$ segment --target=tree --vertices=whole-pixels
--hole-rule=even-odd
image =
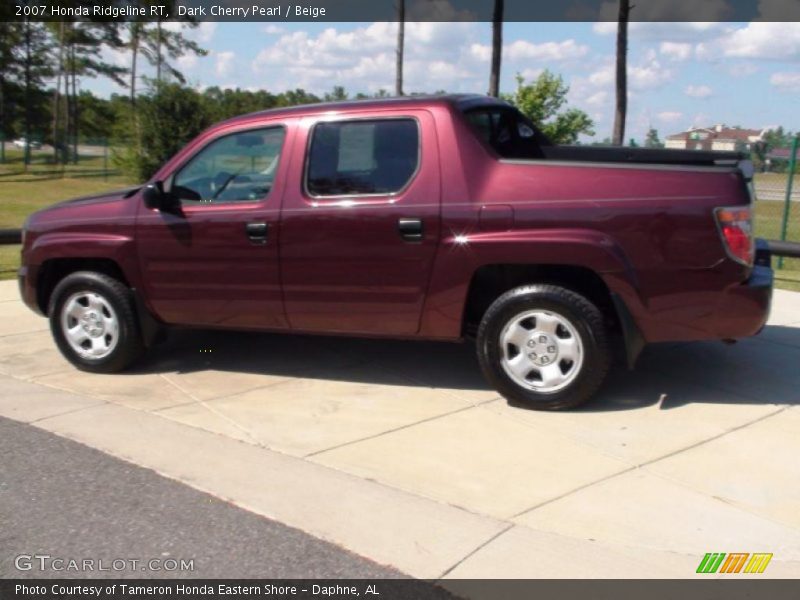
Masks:
[[[176,83],[171,83],[150,81],[148,92],[139,98],[138,107],[140,115],[142,142],[142,151],[129,147],[114,156],[114,161],[137,180],[142,181],[149,179],[158,168],[193,138],[210,125],[212,121],[200,94],[196,91]]]
[[[664,146],[659,137],[658,131],[654,128],[650,127],[646,135],[644,146],[647,148],[663,148]]]
[[[616,48],[616,106],[613,135],[614,145],[623,145],[625,134],[625,125],[627,109],[627,60],[628,38],[628,24],[630,9],[630,0],[619,0],[618,26]]]
[[[123,78],[128,69],[103,61],[102,49],[107,46],[117,49],[125,46],[119,36],[119,28],[116,22],[105,22],[77,21],[68,23],[65,34],[65,88],[67,99],[67,108],[66,113],[67,121],[66,134],[67,142],[71,141],[73,149],[73,161],[78,162],[78,153],[80,113],[79,96],[79,77],[94,77],[103,76],[108,77],[123,88],[127,84]]]
[[[8,100],[13,84],[15,89],[20,73],[20,64],[17,53],[21,39],[21,27],[19,23],[7,21],[0,21],[0,162],[5,161],[5,140],[9,133],[8,129],[13,116],[8,109],[13,106]]]
[[[404,42],[405,32],[405,0],[397,0],[397,6],[398,31],[397,36],[396,63],[396,71],[395,94],[398,96],[404,96],[403,85]]]
[[[48,77],[51,73],[47,60],[48,54],[48,41],[47,28],[43,23],[33,22],[27,17],[22,24],[21,38],[23,57],[22,80],[24,91],[24,136],[27,141],[24,154],[24,165],[30,165],[30,142],[32,141],[35,97],[42,86],[44,78]]]
[[[499,97],[500,93],[499,91],[500,81],[502,50],[502,34],[504,7],[504,0],[495,0],[494,5],[492,27],[492,47],[491,68],[489,90],[489,95],[495,97]]]
[[[346,90],[343,86],[334,86],[331,92],[324,94],[324,99],[326,102],[339,101],[343,101],[348,100],[349,96]]]
[[[541,128],[542,132],[556,144],[575,144],[580,135],[594,135],[594,123],[586,113],[578,109],[566,107],[569,88],[564,82],[562,77],[545,70],[534,82],[527,84],[521,75],[516,75],[517,88],[514,94],[502,96],[508,101],[512,103],[523,113]]]
[[[209,53],[192,40],[186,37],[182,32],[164,28],[160,18],[152,29],[145,29],[145,55],[150,63],[156,68],[156,83],[160,84],[165,78],[165,73],[169,78],[185,84],[185,77],[171,62],[190,54],[198,56],[205,56]],[[185,28],[197,28],[198,22],[189,20],[182,23]]]

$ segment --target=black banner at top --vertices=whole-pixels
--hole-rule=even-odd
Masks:
[[[351,22],[396,21],[398,0],[67,0],[2,0],[0,7],[0,20],[10,21],[24,19],[43,21],[82,20],[106,20],[177,21],[184,20],[245,22],[250,21],[273,22]],[[778,22],[800,21],[800,0],[632,0],[629,20],[636,22],[747,22],[755,20]],[[614,21],[618,20],[619,0],[504,0],[503,20],[507,22],[587,22]],[[434,21],[465,21],[492,22],[495,0],[405,0],[405,21],[419,22]]]

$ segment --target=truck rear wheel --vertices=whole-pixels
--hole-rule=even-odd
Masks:
[[[599,309],[582,295],[558,286],[541,284],[516,288],[500,296],[487,310],[479,326],[477,344],[479,362],[486,378],[509,402],[540,410],[562,410],[576,407],[586,402],[600,386],[608,371],[611,356],[604,319]]]
[[[138,358],[144,350],[130,290],[119,281],[102,273],[82,271],[70,274],[57,284],[51,296],[48,311],[52,333],[61,352],[73,365],[85,371],[107,373],[123,370]]]

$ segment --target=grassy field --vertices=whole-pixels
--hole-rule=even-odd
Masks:
[[[119,175],[97,175],[98,164],[102,168],[102,157],[81,160],[78,166],[68,166],[65,178],[58,174],[38,174],[46,165],[35,165],[29,173],[19,172],[20,164],[0,165],[0,228],[19,228],[30,213],[64,199],[122,188],[135,183]],[[783,210],[783,202],[761,200],[756,203],[756,215],[755,228],[757,236],[769,239],[779,239]],[[777,283],[779,287],[800,291],[800,259],[785,259],[783,269],[776,271]],[[0,279],[14,278],[19,261],[19,246],[0,246]],[[787,239],[800,242],[800,203],[793,203]],[[767,181],[777,187],[785,186],[785,175],[760,174],[759,186]]]
[[[102,156],[82,157],[78,164],[64,166],[52,164],[50,155],[35,153],[33,162],[26,171],[22,159],[22,151],[6,148],[7,163],[0,164],[0,228],[20,228],[28,215],[40,209],[62,200],[126,187],[135,183],[113,171],[105,169],[105,161]],[[14,279],[19,263],[19,246],[0,246],[0,279]]]

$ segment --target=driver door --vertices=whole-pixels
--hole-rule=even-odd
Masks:
[[[164,190],[179,199],[179,208],[168,212],[148,209],[142,202],[137,220],[137,244],[147,301],[154,313],[164,321],[173,324],[246,328],[284,328],[286,324],[279,279],[277,226],[288,161],[280,160],[286,151],[289,128],[283,123],[252,126],[232,132],[228,130],[205,143],[164,180]]]

